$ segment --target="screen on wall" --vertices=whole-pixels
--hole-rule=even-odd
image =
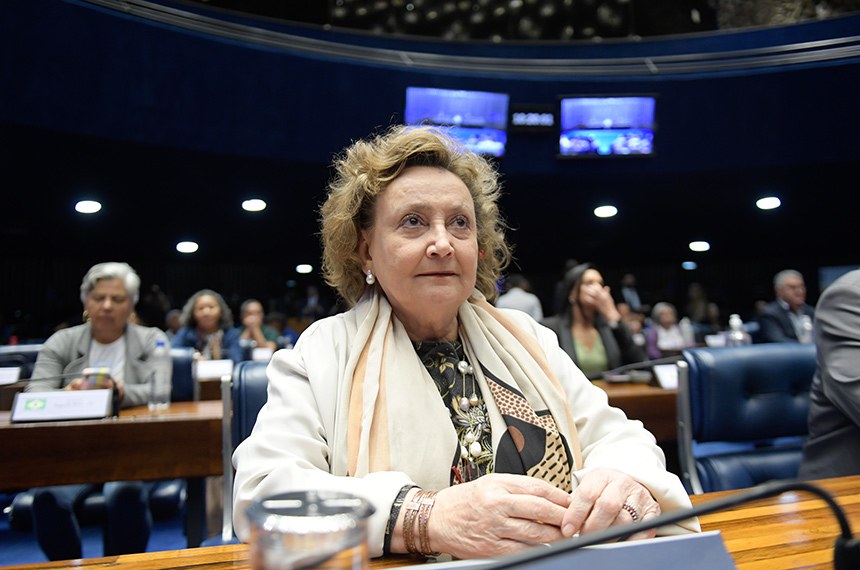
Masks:
[[[440,127],[471,150],[479,154],[500,157],[504,155],[507,139],[507,128],[509,96],[503,93],[418,87],[408,87],[406,91],[406,100],[404,116],[405,124],[422,125],[431,125]]]
[[[583,96],[563,96],[560,100],[560,118],[559,155],[566,157],[637,156],[649,156],[655,154],[654,139],[656,127],[655,114],[656,100],[655,96],[605,96],[585,95]]]

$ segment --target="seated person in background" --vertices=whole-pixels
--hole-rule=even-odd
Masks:
[[[532,316],[535,320],[540,321],[543,317],[542,305],[540,299],[534,294],[530,292],[530,283],[522,274],[512,274],[507,278],[508,290],[499,297],[494,305],[499,308],[507,308],[520,310]]]
[[[175,337],[177,332],[181,327],[181,310],[177,309],[170,309],[165,316],[165,332],[170,342]]]
[[[374,139],[358,141],[335,161],[335,174],[321,210],[324,275],[352,309],[317,321],[302,333],[294,350],[277,352],[269,366],[269,397],[250,436],[235,451],[234,521],[239,538],[249,540],[246,510],[254,500],[283,492],[312,489],[350,492],[366,499],[376,508],[368,523],[370,555],[443,552],[458,558],[490,557],[636,520],[642,520],[691,504],[678,478],[665,469],[664,457],[650,433],[607,404],[605,393],[588,381],[559,347],[555,335],[521,312],[492,307],[497,279],[510,257],[497,204],[499,191],[497,175],[491,164],[436,129],[396,125]],[[662,530],[673,534],[698,530],[698,521],[691,520]],[[421,517],[408,516],[413,502],[423,502]],[[654,537],[655,531],[642,531],[633,538]]]
[[[95,264],[84,276],[80,291],[81,299],[84,305],[84,324],[60,330],[48,338],[39,353],[27,391],[66,390],[80,390],[90,388],[80,373],[87,367],[106,366],[112,370],[107,387],[115,387],[121,407],[139,406],[147,403],[150,379],[155,372],[171,377],[172,366],[169,360],[161,363],[151,357],[159,339],[168,345],[166,334],[159,329],[131,324],[130,319],[139,295],[140,278],[128,264],[115,262]],[[33,526],[39,545],[50,560],[76,559],[82,557],[81,532],[74,510],[102,485],[82,484],[33,489]],[[104,484],[107,515],[104,538],[104,556],[146,551],[152,523],[148,503],[148,490],[151,485],[140,482],[109,482]]]
[[[591,263],[581,263],[568,272],[565,279],[566,301],[561,313],[544,319],[541,323],[556,332],[559,344],[589,379],[600,379],[603,373],[623,365],[647,360],[644,349],[636,344],[628,327],[622,320],[608,287],[597,269]]]
[[[239,328],[240,338],[240,342],[251,342],[253,347],[268,348],[274,351],[279,347],[277,342],[279,334],[278,331],[264,323],[264,312],[261,302],[256,299],[247,299],[240,305],[240,314],[241,324]]]
[[[815,313],[814,308],[806,303],[806,289],[803,277],[798,271],[789,269],[778,272],[774,278],[774,288],[776,299],[767,305],[758,317],[760,328],[758,335],[760,342],[798,342],[803,335],[803,319],[813,320]]]
[[[279,348],[292,348],[297,340],[299,335],[296,331],[287,324],[287,317],[282,313],[277,311],[273,311],[266,314],[266,324],[278,332],[278,344]]]
[[[814,340],[817,352],[817,367],[810,390],[809,435],[804,447],[799,478],[812,479],[860,474],[860,270],[854,270],[837,279],[824,290],[815,309]]]
[[[188,347],[197,349],[201,359],[209,360],[231,359],[235,364],[246,359],[240,343],[240,332],[233,327],[232,312],[220,294],[210,289],[203,289],[193,294],[183,307],[181,320],[182,326],[172,341],[172,347]]]
[[[646,350],[648,358],[655,359],[676,355],[682,350],[688,346],[678,322],[676,308],[669,302],[658,302],[652,310],[652,323],[645,333],[646,339]]]
[[[625,302],[619,302],[617,306],[621,319],[627,326],[630,331],[636,345],[644,348],[646,343],[644,331],[645,326],[645,316],[642,312],[632,310],[630,306]]]

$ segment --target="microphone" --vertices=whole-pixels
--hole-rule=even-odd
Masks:
[[[650,520],[619,525],[600,531],[558,542],[549,545],[545,548],[534,548],[518,553],[506,556],[482,568],[481,570],[500,570],[514,567],[576,550],[585,547],[626,538],[641,531],[651,529],[736,506],[749,502],[781,494],[788,491],[805,491],[813,494],[824,500],[834,513],[842,531],[835,541],[834,552],[834,569],[839,570],[860,569],[860,542],[853,537],[849,522],[841,508],[832,496],[823,489],[807,482],[792,480],[787,481],[771,481],[729,496],[712,500],[689,508],[662,514]]]

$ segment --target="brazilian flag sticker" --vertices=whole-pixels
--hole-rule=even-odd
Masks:
[[[46,400],[43,398],[35,398],[29,399],[25,402],[25,409],[32,411],[36,411],[44,409],[46,406]]]

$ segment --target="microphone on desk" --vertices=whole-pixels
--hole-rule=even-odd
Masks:
[[[597,532],[550,544],[545,548],[533,548],[520,553],[509,555],[481,569],[482,570],[501,570],[567,553],[581,548],[628,538],[634,534],[736,506],[749,502],[781,494],[788,491],[805,491],[816,495],[826,502],[834,513],[840,525],[841,533],[836,539],[834,549],[834,570],[855,570],[860,567],[860,542],[853,537],[849,521],[835,499],[824,489],[807,482],[791,480],[768,482],[728,496],[716,499],[688,508],[662,514],[650,520],[619,525]]]

